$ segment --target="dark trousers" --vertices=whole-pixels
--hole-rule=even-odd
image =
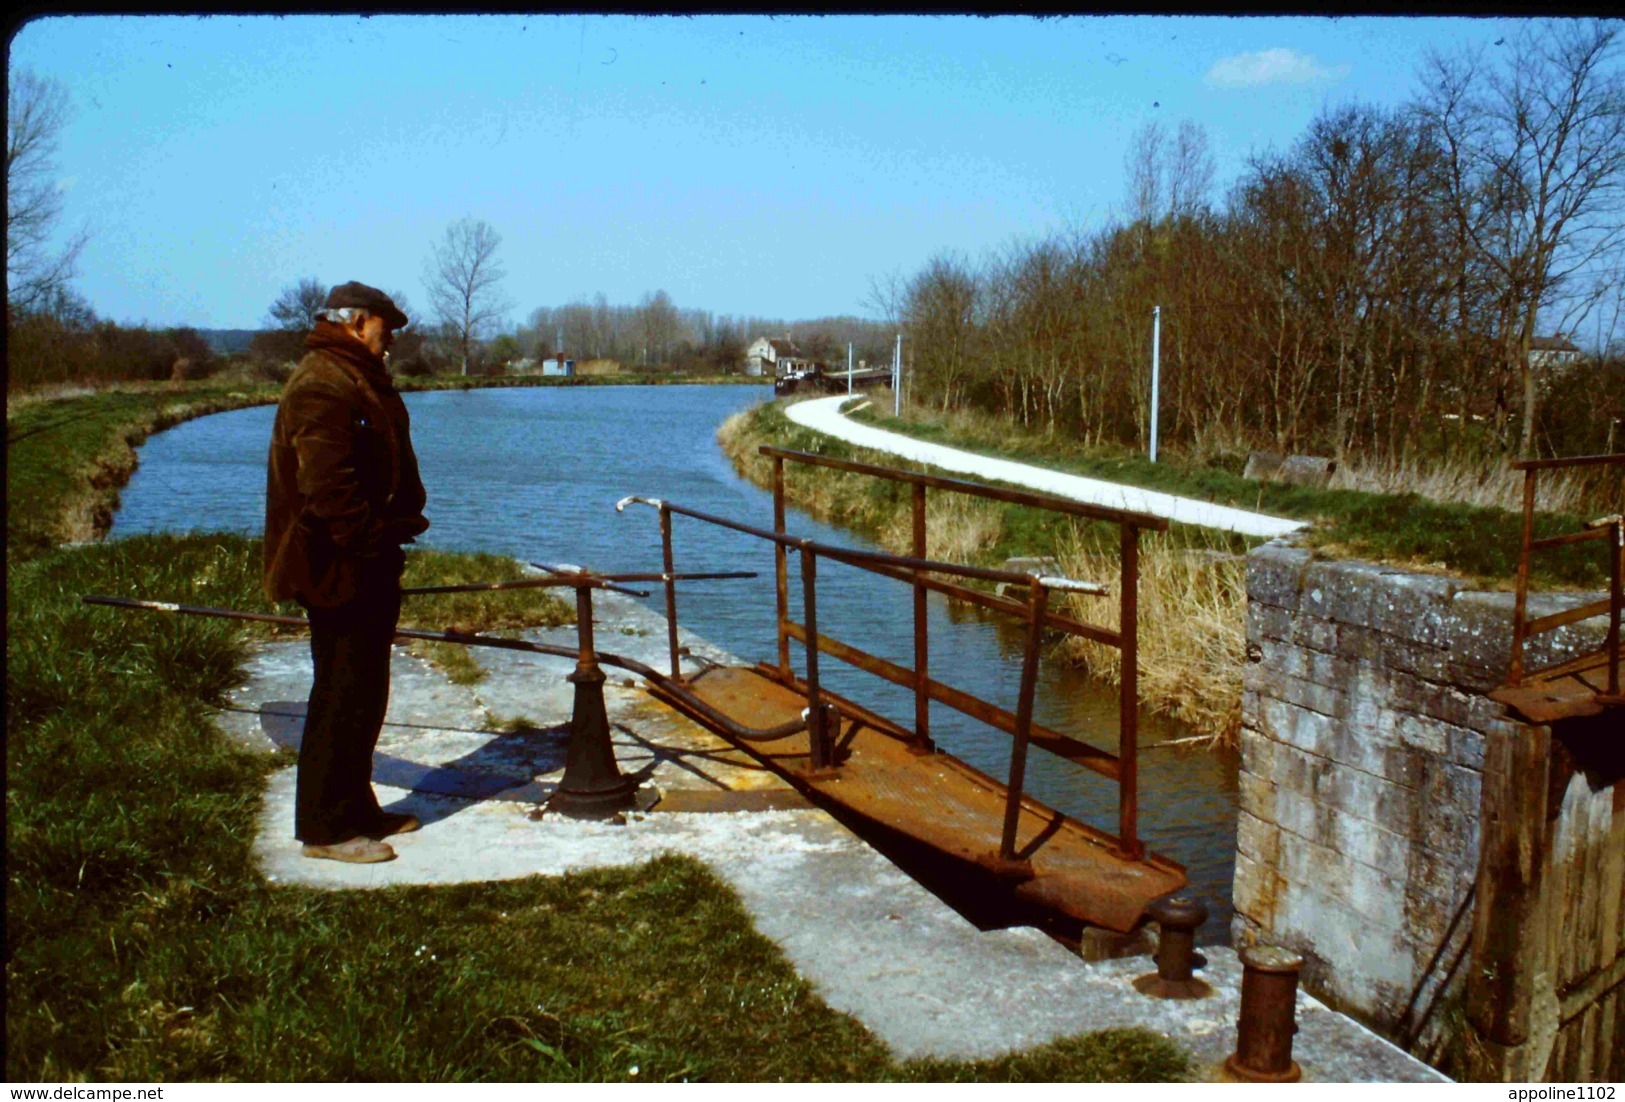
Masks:
[[[386,566],[362,573],[359,593],[352,601],[329,609],[306,607],[310,624],[314,677],[297,767],[295,835],[301,842],[316,845],[336,844],[377,828],[381,810],[371,786],[372,758],[387,709],[391,645],[401,606],[399,572]]]

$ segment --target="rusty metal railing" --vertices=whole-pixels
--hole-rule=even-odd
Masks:
[[[1625,563],[1625,518],[1618,514],[1594,519],[1579,531],[1535,540],[1533,533],[1536,485],[1539,472],[1591,466],[1625,466],[1625,453],[1514,462],[1511,467],[1524,472],[1522,529],[1515,598],[1512,651],[1506,686],[1520,685],[1525,677],[1541,671],[1525,670],[1524,653],[1526,642],[1532,637],[1566,625],[1605,614],[1609,616],[1609,628],[1604,646],[1598,653],[1607,653],[1608,697],[1620,697],[1619,679],[1622,599],[1622,567]],[[1609,542],[1609,595],[1602,600],[1531,620],[1526,613],[1532,553],[1577,543],[1604,539]]]
[[[773,459],[774,528],[770,531],[657,499],[626,498],[616,508],[637,501],[659,509],[665,571],[672,571],[671,515],[682,515],[767,540],[775,545],[777,668],[782,680],[791,681],[790,642],[800,642],[805,652],[810,762],[815,771],[835,766],[833,740],[820,685],[818,658],[822,653],[915,692],[915,738],[922,748],[930,747],[929,703],[934,700],[1013,736],[1013,744],[999,859],[1015,863],[1016,829],[1023,798],[1027,750],[1034,744],[1119,783],[1117,853],[1138,861],[1146,852],[1137,832],[1137,642],[1138,531],[1167,531],[1167,520],[1147,514],[1090,505],[1053,496],[904,471],[767,446],[760,453]],[[1031,573],[986,568],[929,559],[926,544],[926,491],[931,488],[1115,523],[1120,527],[1119,627],[1114,630],[1053,611],[1048,604],[1052,590],[1107,595],[1107,586]],[[785,527],[784,463],[789,460],[908,483],[912,486],[912,556],[860,551],[790,536]],[[926,592],[937,592],[1023,620],[1026,629],[1018,704],[1014,713],[930,677]],[[1119,648],[1123,657],[1119,694],[1120,736],[1116,754],[1036,724],[1032,717],[1042,639],[1045,630],[1060,631]],[[817,624],[817,575],[820,556],[905,582],[914,589],[914,665],[910,669],[820,633]],[[792,621],[789,609],[788,554],[801,554],[803,623]],[[942,577],[998,582],[1028,591],[1025,601],[984,592]],[[672,676],[678,677],[675,587],[666,585]]]

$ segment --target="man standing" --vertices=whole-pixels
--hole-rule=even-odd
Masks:
[[[422,513],[426,498],[411,443],[408,413],[386,369],[386,354],[395,331],[409,322],[385,292],[354,281],[333,288],[305,342],[309,350],[286,383],[275,419],[268,463],[264,585],[271,601],[295,599],[309,612],[314,675],[297,770],[295,833],[308,857],[363,863],[391,860],[396,852],[381,839],[420,827],[415,816],[383,812],[371,787],[372,758],[388,703],[390,651],[401,605],[400,578],[406,558],[401,546],[429,527]]]

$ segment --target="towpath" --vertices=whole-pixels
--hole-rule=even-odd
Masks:
[[[1013,484],[1086,503],[1156,515],[1174,521],[1264,538],[1276,538],[1307,527],[1306,523],[1121,484],[1069,474],[927,442],[852,421],[839,411],[847,395],[789,404],[784,411],[793,422],[859,446],[976,477]]]

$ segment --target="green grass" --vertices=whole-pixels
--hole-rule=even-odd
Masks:
[[[259,609],[259,541],[224,535],[147,536],[65,549],[43,544],[80,487],[34,454],[20,476],[46,499],[21,516],[37,539],[32,554],[8,556],[6,1034],[8,1080],[420,1080],[1170,1080],[1187,1074],[1186,1057],[1168,1040],[1141,1030],[1069,1038],[995,1061],[898,1063],[858,1022],[827,1007],[753,926],[737,898],[700,863],[671,855],[634,868],[451,887],[332,892],[268,884],[252,861],[255,820],[266,779],[289,755],[252,752],[220,735],[206,714],[234,686],[255,631],[235,622],[114,610],[79,603],[90,592]],[[546,590],[417,599],[404,621],[498,631],[548,612]],[[109,396],[77,405],[72,423],[97,427],[67,438],[98,448],[150,414],[152,402]],[[512,567],[496,557],[413,552],[407,583],[479,579]],[[64,446],[57,461],[68,467],[80,457]]]
[[[853,418],[890,431],[1076,475],[1106,480],[1234,507],[1314,522],[1306,541],[1333,554],[1450,571],[1483,586],[1508,585],[1516,572],[1521,530],[1521,515],[1497,508],[1439,503],[1414,494],[1377,494],[1348,490],[1323,490],[1243,479],[1238,470],[1186,465],[1173,456],[1153,465],[1145,456],[1117,447],[1093,448],[1079,442],[1022,435],[1000,425],[997,432],[958,431],[940,422],[923,422],[880,415],[872,407],[856,413]],[[1542,553],[1534,559],[1532,581],[1537,588],[1601,588],[1607,585],[1606,559],[1596,545],[1576,545]],[[1538,513],[1535,522],[1536,538],[1578,530],[1584,518],[1575,515]]]
[[[182,388],[152,386],[125,388],[91,396],[13,406],[8,400],[7,431],[7,556],[37,555],[63,542],[90,539],[107,530],[122,486],[136,466],[133,448],[154,432],[200,414],[275,402],[278,390],[270,385],[235,388],[193,384]]]

